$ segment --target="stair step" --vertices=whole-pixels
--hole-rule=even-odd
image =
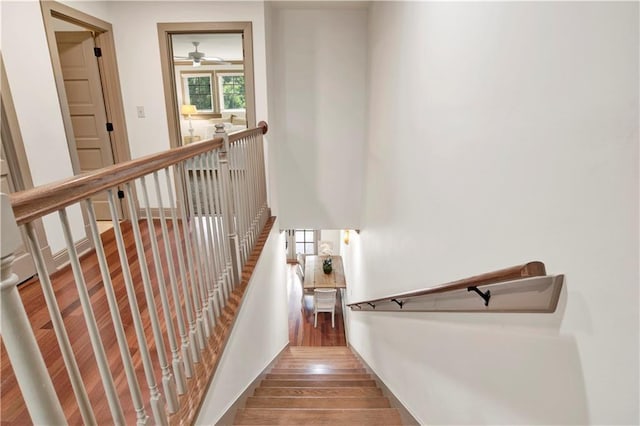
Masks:
[[[377,386],[374,380],[264,380],[260,383],[262,387],[375,387]]]
[[[273,368],[270,372],[273,374],[362,374],[367,372],[364,368],[348,368],[344,369],[340,368],[319,368],[314,367],[310,368]]]
[[[321,363],[294,363],[296,364],[288,363],[279,363],[274,366],[274,368],[282,369],[295,368],[323,368],[327,369],[334,368],[346,369],[357,368],[364,368],[361,363],[339,363],[323,362]]]
[[[351,349],[346,346],[289,346],[286,350],[290,352],[343,352],[352,353]]]
[[[352,425],[400,425],[401,422],[398,410],[389,408],[363,409],[337,409],[333,410],[319,409],[277,409],[255,408],[238,409],[235,421],[236,425],[298,425],[302,424],[325,425],[347,424]]]
[[[350,361],[357,360],[356,356],[346,354],[326,355],[311,354],[305,355],[297,355],[285,354],[280,357],[281,360],[293,361],[294,360],[300,360],[304,361],[309,360],[316,360],[320,359],[325,360],[325,359],[338,360]]]
[[[302,387],[257,387],[254,392],[254,396],[288,396],[311,397],[369,397],[382,396],[382,392],[380,388],[374,387],[318,387],[314,388]]]
[[[370,374],[280,374],[268,373],[265,378],[267,380],[362,380],[371,379]]]
[[[360,360],[354,359],[342,359],[320,358],[315,358],[313,359],[282,359],[278,360],[279,363],[284,364],[318,364],[316,363],[325,364],[361,364]]]
[[[390,408],[389,400],[385,397],[257,397],[249,397],[246,404],[246,408],[299,408],[322,409],[370,408]]]

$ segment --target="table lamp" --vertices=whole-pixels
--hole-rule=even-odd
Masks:
[[[191,115],[197,113],[197,107],[193,105],[188,105],[186,104],[181,106],[181,114],[184,115],[188,116],[189,124],[189,131],[192,142],[193,140],[193,136],[194,130],[192,126],[192,124]]]

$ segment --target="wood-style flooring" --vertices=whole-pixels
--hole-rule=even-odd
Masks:
[[[314,328],[313,297],[311,295],[305,296],[304,303],[301,303],[302,288],[302,284],[296,273],[297,264],[287,264],[287,285],[289,301],[289,346],[346,346],[346,342],[341,297],[339,290],[337,294],[335,317],[335,329],[331,325],[331,313],[319,313],[317,328]]]
[[[242,272],[242,281],[231,294],[202,353],[202,361],[194,365],[194,378],[187,380],[188,392],[179,397],[180,411],[168,417],[171,424],[190,423],[198,408],[203,394],[227,341],[246,286],[274,222],[271,217],[262,232]],[[97,424],[114,424],[106,403],[105,393],[98,372],[78,298],[76,286],[70,268],[65,268],[52,275],[52,282],[57,300],[88,396],[95,413]],[[39,282],[34,278],[18,288],[55,389],[69,424],[83,424],[55,336]],[[134,424],[136,418],[113,328],[95,252],[91,251],[81,259],[84,276],[98,326],[127,423]],[[155,423],[149,404],[149,393],[123,279],[113,229],[101,235],[120,312],[146,411],[151,423]],[[0,423],[4,425],[32,424],[17,384],[3,343],[0,355]],[[131,223],[123,221],[122,228],[138,304],[154,369],[156,383],[162,393],[161,378],[156,345],[152,337],[149,310],[145,300],[141,276],[141,264],[136,253]],[[147,223],[143,219],[140,224],[148,268],[154,288],[155,302],[163,332],[167,358],[171,364],[171,353],[165,330],[167,322],[162,312]],[[162,270],[168,287],[167,257],[162,250]],[[173,230],[168,222],[174,261],[176,257]],[[185,306],[181,291],[177,302],[170,295],[170,304]],[[163,247],[162,237],[158,230],[161,225],[154,223],[159,246]],[[174,327],[178,329],[173,317]]]

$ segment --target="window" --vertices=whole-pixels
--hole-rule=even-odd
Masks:
[[[317,240],[317,231],[311,230],[296,229],[295,232],[296,250],[296,254],[300,253],[305,254],[316,254]]]
[[[245,80],[243,72],[227,73],[217,72],[218,78],[219,99],[220,111],[239,110],[243,110],[246,108],[245,87]]]
[[[212,75],[209,73],[192,73],[188,74],[182,74],[184,89],[184,104],[196,105],[198,112],[213,112],[213,98]]]

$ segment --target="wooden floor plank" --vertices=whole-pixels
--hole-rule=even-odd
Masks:
[[[287,286],[289,298],[289,344],[293,347],[321,346],[323,347],[346,346],[346,340],[340,291],[337,295],[335,317],[335,328],[331,328],[331,315],[326,313],[319,313],[317,328],[314,328],[313,299],[311,296],[306,296],[301,304],[302,284],[296,273],[297,264],[287,264]]]
[[[76,287],[70,267],[65,267],[52,275],[51,279],[55,294],[90,401],[95,411],[97,424],[113,424],[112,419],[107,407],[105,395],[81,310]],[[243,293],[275,219],[270,217],[243,270],[243,281],[233,291],[231,298],[201,354],[202,362],[195,364],[195,376],[188,380],[189,392],[179,397],[181,410],[170,417],[171,424],[190,423],[198,408],[229,335]],[[69,424],[81,424],[82,422],[52,326],[39,281],[35,278],[19,286],[19,291],[55,389]],[[164,317],[159,295],[159,283],[151,250],[149,226],[141,219],[140,226],[145,253],[145,261],[141,263],[136,252],[132,224],[127,221],[121,222],[127,257],[135,289],[135,293],[151,358],[156,384],[161,384],[161,371],[157,354],[158,349],[151,333],[150,314],[142,284],[142,269],[147,267],[154,291],[154,301],[162,329],[167,358],[171,363],[171,354],[166,332],[168,320],[178,330],[175,316],[169,319]],[[126,419],[133,425],[136,418],[115,335],[95,251],[90,251],[81,258],[82,270],[106,354]],[[149,387],[144,372],[125,287],[113,230],[109,230],[101,235],[119,310],[147,414],[151,416]],[[30,419],[3,344],[0,353],[0,424],[31,424]],[[166,285],[170,286],[170,277],[167,265],[171,260],[164,250],[164,244],[158,221],[154,221],[151,232],[158,237],[161,256],[160,262]],[[177,266],[177,255],[171,220],[167,222],[173,261]],[[171,290],[167,287],[171,307],[178,305],[185,309],[182,291],[178,293],[178,300],[174,300]]]

